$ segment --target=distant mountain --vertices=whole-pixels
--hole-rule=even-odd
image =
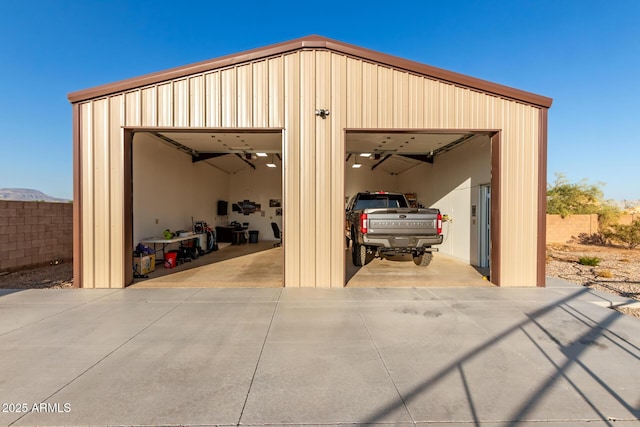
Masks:
[[[55,198],[51,196],[45,194],[37,190],[29,189],[18,189],[2,188],[0,191],[0,200],[27,201],[38,201],[51,202],[66,203],[70,201],[68,200],[59,198]]]

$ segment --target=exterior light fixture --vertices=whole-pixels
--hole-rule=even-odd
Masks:
[[[323,109],[316,109],[315,111],[315,115],[321,117],[322,119],[326,119],[328,115],[329,117],[330,112],[329,110]]]

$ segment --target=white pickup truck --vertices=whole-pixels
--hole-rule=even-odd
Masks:
[[[347,241],[351,241],[353,265],[360,266],[366,263],[367,254],[379,256],[387,254],[410,253],[416,265],[427,266],[431,261],[433,252],[438,250],[433,245],[441,244],[443,240],[442,231],[442,215],[438,209],[410,207],[403,193],[375,192],[376,193],[362,192],[355,195],[350,201],[346,210],[346,225],[345,230]]]

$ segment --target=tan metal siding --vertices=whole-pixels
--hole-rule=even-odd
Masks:
[[[82,174],[81,178],[82,196],[82,282],[84,287],[91,288],[95,287],[94,244],[94,176],[95,176],[93,164],[94,160],[93,107],[92,102],[81,104],[80,109],[80,139],[83,147],[81,151],[82,157],[81,162]]]
[[[341,55],[332,55],[331,70],[331,86],[330,109],[332,118],[329,122],[331,126],[330,143],[330,174],[331,180],[330,185],[331,215],[329,233],[331,239],[328,259],[330,260],[330,286],[335,287],[341,287],[345,277],[344,252],[345,244],[343,235],[344,221],[344,208],[345,170],[344,166],[345,152],[345,135],[344,131],[347,120],[349,92],[347,88],[348,75],[347,58]]]
[[[214,72],[205,75],[205,115],[206,119],[205,124],[208,127],[218,127],[222,126],[221,115],[222,106],[221,99],[221,90],[220,86],[221,82],[220,76],[220,72]]]
[[[344,128],[502,129],[500,162],[502,182],[501,207],[501,240],[502,254],[500,275],[503,285],[535,285],[536,267],[536,246],[521,242],[536,242],[538,178],[538,108],[474,91],[325,50],[305,50],[162,83],[79,105],[82,181],[83,287],[122,285],[122,247],[131,243],[122,241],[123,158],[121,125],[132,126],[283,127],[283,159],[285,267],[286,286],[342,286],[344,278],[342,226],[344,203]],[[316,108],[328,108],[332,112],[326,120],[314,115]]]
[[[200,75],[189,79],[189,113],[190,111],[189,120],[189,127],[204,127],[206,122],[205,119],[206,103],[205,105],[206,99],[204,85],[205,83],[204,76]]]
[[[221,71],[220,94],[221,92],[221,127],[236,127],[237,119],[237,82],[236,69],[232,68]]]
[[[300,162],[300,149],[299,145],[301,128],[300,109],[300,65],[299,52],[284,56],[284,77],[285,127],[283,146],[283,162],[284,168],[283,187],[283,220],[285,256],[284,282],[286,286],[297,287],[301,285],[301,228],[301,202],[300,191],[301,187],[300,178],[301,167]]]
[[[110,278],[109,287],[118,287],[120,283],[124,283],[124,256],[121,248],[125,247],[124,234],[124,196],[123,192],[124,182],[124,132],[120,125],[125,122],[125,107],[126,103],[125,94],[109,98],[109,134],[110,138],[109,157],[109,173],[107,177],[109,181],[109,221],[110,229],[109,260]]]
[[[237,73],[236,91],[237,95],[237,120],[235,126],[240,127],[252,127],[253,103],[253,95],[252,91],[253,85],[252,68],[251,63],[247,65],[241,66],[236,69]]]
[[[268,60],[269,67],[268,70],[268,93],[269,101],[268,108],[269,116],[268,127],[284,127],[284,108],[285,104],[284,75],[284,67],[283,69],[284,60],[282,57],[278,57]]]
[[[252,85],[253,89],[252,106],[252,125],[255,127],[259,127],[264,128],[269,126],[269,90],[268,69],[266,61],[261,61],[253,65],[252,75],[253,77]]]
[[[315,136],[313,140],[315,144],[315,162],[316,166],[314,184],[315,199],[311,201],[312,208],[315,213],[315,223],[312,228],[315,235],[315,252],[314,256],[315,272],[315,287],[331,287],[331,262],[332,238],[335,233],[328,233],[327,230],[332,230],[332,223],[331,218],[334,195],[331,190],[332,174],[332,167],[334,160],[331,155],[331,122],[330,118],[324,119],[315,115],[315,109],[320,108],[330,110],[332,81],[331,54],[327,52],[317,52],[315,67],[315,99],[307,112],[315,125]]]

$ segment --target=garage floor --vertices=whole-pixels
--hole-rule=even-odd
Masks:
[[[425,267],[416,266],[409,255],[397,255],[392,258],[383,259],[375,258],[363,267],[355,267],[351,261],[351,252],[348,248],[345,252],[347,287],[423,287],[436,286],[440,287],[447,286],[495,286],[482,277],[489,274],[488,268],[480,271],[466,263],[439,253],[434,253],[433,259],[429,266]]]
[[[284,249],[280,247],[273,248],[273,242],[259,242],[261,243],[226,247],[198,259],[190,263],[186,263],[174,269],[166,269],[160,264],[147,280],[137,280],[132,287],[137,288],[263,288],[283,287],[284,282],[283,277]],[[394,287],[467,286],[481,287],[494,286],[482,277],[489,271],[480,272],[468,264],[435,252],[433,261],[426,267],[417,267],[409,257],[397,256],[392,259],[373,259],[363,267],[354,267],[351,261],[350,248],[345,253],[346,277],[347,287]]]
[[[166,269],[160,263],[154,272],[149,274],[150,279],[136,280],[131,287],[138,288],[200,288],[283,287],[283,261],[284,253],[282,247],[273,247],[274,241],[265,241],[254,244],[234,245],[223,247],[218,251],[205,255],[189,263],[185,263],[173,269]]]

